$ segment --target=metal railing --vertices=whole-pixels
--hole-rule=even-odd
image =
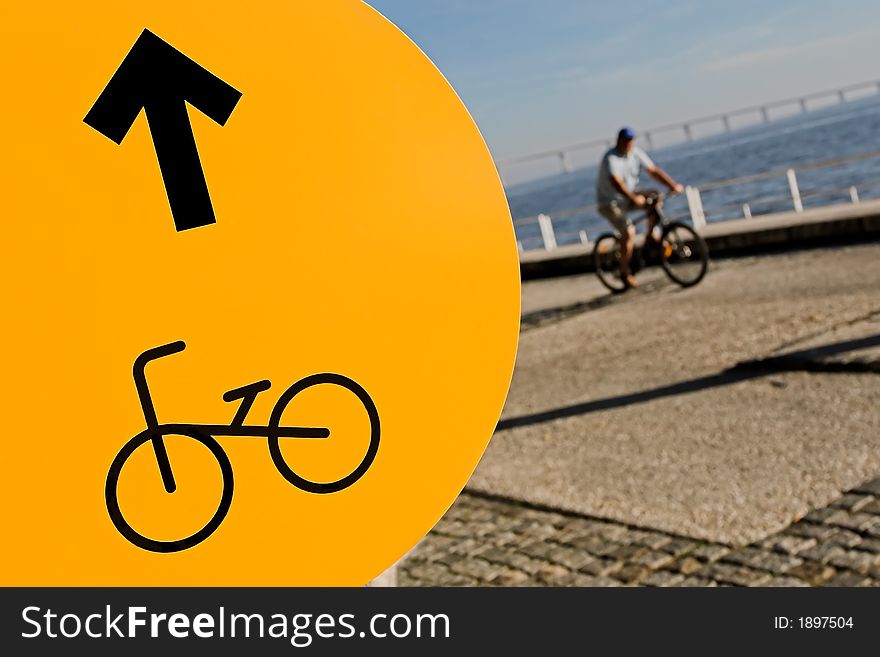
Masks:
[[[754,208],[764,206],[778,212],[781,205],[786,205],[796,213],[804,212],[804,200],[847,197],[849,203],[856,204],[862,202],[860,191],[880,189],[880,179],[863,181],[854,184],[814,187],[803,193],[798,178],[798,173],[822,170],[880,157],[880,149],[847,157],[836,158],[807,163],[796,167],[786,167],[765,172],[685,187],[687,213],[671,216],[670,219],[689,219],[697,230],[701,230],[707,224],[707,213],[703,203],[703,194],[718,189],[773,179],[785,179],[787,187],[786,193],[739,200],[711,206],[709,214],[719,220],[738,218],[749,219],[762,213],[755,212]],[[542,245],[543,250],[551,251],[559,247],[559,239],[553,222],[587,214],[598,214],[596,203],[555,212],[514,219],[514,227],[538,224]],[[580,228],[577,233],[577,242],[588,244],[589,238],[586,230]],[[525,250],[520,242],[520,251]],[[736,216],[729,216],[733,211]]]
[[[811,110],[810,103],[822,99],[835,99],[841,103],[847,102],[854,92],[870,90],[880,94],[880,81],[874,80],[817,92],[795,97],[704,116],[676,123],[667,124],[651,128],[640,132],[640,137],[650,149],[655,146],[657,135],[663,133],[676,132],[680,134],[685,142],[694,140],[694,126],[717,123],[724,133],[734,131],[733,118],[753,115],[764,123],[774,120],[771,111],[785,107],[792,107],[803,113]],[[506,169],[512,166],[544,160],[556,160],[559,171],[568,173],[574,170],[571,158],[572,153],[601,147],[610,148],[613,144],[609,138],[591,140],[515,157],[498,160],[496,164],[503,177]]]

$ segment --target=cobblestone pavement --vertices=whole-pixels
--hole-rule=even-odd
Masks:
[[[815,509],[779,532],[741,548],[714,543],[569,513],[563,513],[510,501],[464,492],[442,520],[400,566],[399,584],[408,586],[880,586],[880,477],[850,490],[824,508]]]

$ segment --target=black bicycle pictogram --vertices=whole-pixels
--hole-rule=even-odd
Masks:
[[[308,376],[291,385],[276,402],[267,425],[245,425],[244,421],[257,396],[272,385],[268,380],[258,381],[226,392],[223,396],[225,402],[241,401],[239,407],[229,425],[179,423],[159,424],[147,382],[145,368],[149,362],[183,351],[186,346],[182,340],[144,351],[134,362],[133,377],[146,422],[147,428],[125,443],[110,465],[105,487],[105,500],[110,517],[117,530],[134,545],[146,550],[162,553],[178,552],[199,544],[211,535],[223,521],[231,505],[233,494],[233,473],[230,460],[214,436],[266,437],[271,457],[276,468],[287,481],[303,491],[318,494],[334,493],[347,488],[359,480],[371,466],[377,454],[380,437],[379,415],[374,402],[364,388],[350,378],[335,373],[321,373]],[[185,538],[167,541],[153,539],[140,534],[126,521],[119,507],[117,487],[121,471],[125,463],[137,448],[148,442],[152,443],[164,488],[170,495],[177,487],[163,437],[171,435],[190,437],[208,448],[218,462],[222,475],[222,494],[217,510],[202,528]],[[370,421],[370,440],[365,455],[357,467],[347,475],[333,482],[314,482],[299,475],[285,462],[280,445],[280,438],[323,439],[330,437],[330,429],[322,427],[281,426],[282,415],[293,398],[308,388],[326,384],[339,386],[353,393],[364,406]]]

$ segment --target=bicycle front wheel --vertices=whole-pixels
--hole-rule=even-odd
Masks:
[[[269,422],[270,433],[268,444],[271,457],[280,474],[290,483],[304,491],[319,494],[327,494],[337,492],[349,487],[360,479],[371,466],[377,454],[380,440],[380,422],[377,409],[372,399],[363,387],[353,380],[342,375],[330,373],[322,373],[305,377],[288,388],[280,397],[271,414]],[[324,482],[313,481],[295,472],[287,463],[282,452],[278,435],[271,432],[281,426],[282,416],[290,403],[297,395],[310,388],[322,385],[339,387],[353,393],[365,410],[369,420],[370,436],[368,445],[363,457],[356,467],[346,475],[334,481]],[[326,426],[328,422],[319,422]]]
[[[683,287],[690,287],[700,282],[705,275],[708,265],[708,248],[705,241],[696,232],[691,226],[680,222],[671,222],[664,228],[661,244],[661,264],[664,270],[671,280]]]
[[[604,233],[595,241],[593,253],[593,263],[596,274],[604,286],[614,293],[624,292],[627,288],[620,271],[620,248],[617,236],[610,233]]]

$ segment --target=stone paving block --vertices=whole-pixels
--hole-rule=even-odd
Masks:
[[[424,552],[441,553],[447,552],[451,546],[457,543],[457,539],[440,534],[438,530],[435,529],[430,535],[430,540],[426,541],[421,547]]]
[[[486,508],[477,508],[468,512],[469,521],[490,525],[495,519],[496,515]]]
[[[632,563],[628,563],[618,570],[613,573],[613,577],[625,583],[633,583],[638,582],[652,573],[651,569],[646,566]]]
[[[675,557],[667,553],[656,550],[652,550],[636,556],[631,559],[633,563],[646,566],[652,570],[657,570],[673,562]]]
[[[619,547],[608,555],[609,557],[623,561],[631,561],[640,555],[648,553],[648,549],[638,545],[626,544]]]
[[[457,538],[470,538],[473,534],[473,529],[469,524],[458,521],[441,521],[436,528],[439,534],[450,537]]]
[[[778,577],[773,577],[762,586],[768,587],[810,587],[810,584],[800,579],[793,577],[782,576]]]
[[[643,585],[658,587],[667,587],[680,585],[685,579],[684,575],[661,570],[652,573],[642,581]]]
[[[609,576],[622,568],[624,564],[620,561],[608,558],[599,557],[581,567],[579,571],[590,575],[599,576]]]
[[[835,532],[835,528],[819,524],[815,524],[803,522],[798,522],[791,525],[783,531],[786,535],[794,535],[809,538],[813,538],[819,541],[825,540]]]
[[[860,544],[863,540],[861,535],[851,530],[836,527],[824,540],[823,542],[839,545],[848,548],[854,547]]]
[[[840,510],[825,520],[825,524],[834,525],[857,531],[864,531],[876,523],[880,523],[880,519],[873,515],[864,513],[852,513]]]
[[[480,555],[481,552],[488,550],[491,546],[486,544],[485,542],[474,538],[469,538],[460,541],[450,546],[448,550],[449,554],[476,556]]]
[[[518,586],[532,580],[532,575],[517,569],[509,568],[503,568],[495,573],[488,581],[493,584],[499,586]]]
[[[739,586],[759,586],[770,580],[771,575],[767,573],[743,567],[725,563],[716,562],[706,566],[696,575],[722,583],[727,583]]]
[[[560,545],[555,547],[549,554],[549,560],[565,567],[572,571],[577,571],[587,564],[595,561],[595,557],[584,551],[569,547]]]
[[[546,541],[535,541],[522,546],[519,551],[531,557],[544,561],[548,560],[549,556],[554,550],[557,544]]]
[[[800,556],[807,559],[823,563],[827,563],[835,556],[846,552],[841,546],[829,543],[820,543],[818,545],[803,551]]]
[[[760,547],[785,554],[796,555],[800,552],[816,545],[817,543],[816,539],[783,534],[779,534],[768,538],[758,543]]]
[[[568,587],[585,587],[608,586],[608,584],[603,584],[603,582],[609,581],[614,583],[610,586],[619,586],[619,583],[612,579],[599,577],[599,578],[579,572],[573,572],[564,577],[557,580],[556,585]]]
[[[829,518],[840,512],[839,510],[831,507],[824,507],[826,508],[813,509],[804,516],[804,520],[814,523],[824,523]]]
[[[482,552],[481,557],[489,562],[501,564],[507,564],[512,554],[514,554],[513,550],[497,547],[493,547]]]
[[[609,577],[603,576],[594,577],[593,586],[600,587],[619,587],[622,585],[619,581]]]
[[[870,552],[874,554],[880,554],[880,538],[863,538],[859,545],[859,549],[865,551]]]
[[[803,563],[802,559],[789,555],[780,554],[752,547],[748,547],[732,551],[721,560],[723,561],[738,564],[754,569],[769,571],[776,575],[783,575],[793,568]]]
[[[542,582],[550,585],[554,584],[556,580],[561,580],[567,577],[571,573],[568,569],[562,566],[555,564],[545,564],[538,572],[536,575]]]
[[[518,552],[514,552],[508,556],[506,564],[518,569],[526,572],[532,575],[536,574],[543,566],[544,562],[540,560],[532,558],[524,554]]]
[[[856,587],[863,586],[870,584],[870,580],[866,576],[856,573],[847,571],[843,571],[838,573],[826,582],[824,586],[845,587]]]
[[[814,561],[810,561],[797,566],[789,571],[788,576],[797,578],[806,582],[812,586],[818,586],[823,584],[836,574],[835,569],[827,565]]]
[[[875,515],[880,515],[880,498],[875,497],[871,497],[869,502],[858,510],[863,512]]]
[[[506,548],[494,548],[481,554],[481,559],[497,566],[505,566],[521,570],[531,574],[536,573],[544,563],[540,560],[534,559],[512,549]]]
[[[841,554],[836,554],[830,558],[829,563],[835,566],[855,571],[861,573],[867,573],[871,568],[880,564],[880,555],[870,553],[856,550],[849,550]]]
[[[483,540],[487,543],[494,546],[505,546],[518,543],[520,536],[509,530],[500,530],[483,537]]]
[[[552,524],[543,524],[536,520],[532,519],[522,521],[519,525],[517,525],[511,528],[514,533],[522,534],[530,538],[546,539],[557,535],[558,531]]]
[[[618,539],[618,541],[627,544],[639,545],[653,549],[658,548],[671,540],[670,536],[654,532],[633,528],[628,530],[625,534]]]
[[[595,556],[606,556],[611,554],[620,548],[620,544],[611,541],[599,536],[592,535],[575,538],[567,543],[577,549],[585,551]]]
[[[679,584],[679,586],[684,587],[716,587],[719,585],[715,581],[703,578],[697,577],[688,577]]]
[[[687,556],[674,562],[665,569],[680,573],[687,576],[697,572],[703,568],[705,564],[697,559],[690,556]]]
[[[486,580],[499,571],[499,566],[488,562],[482,559],[475,558],[471,559],[465,559],[457,561],[450,565],[450,570],[455,573],[477,580]]]
[[[413,579],[434,582],[438,581],[449,573],[448,568],[439,564],[433,563],[423,564],[408,565],[403,569],[406,574]]]
[[[731,548],[725,546],[714,544],[705,544],[695,549],[691,554],[692,556],[711,563],[719,559],[730,552]]]
[[[696,549],[701,544],[698,542],[693,540],[681,538],[674,538],[664,545],[660,547],[661,550],[670,554],[677,558],[681,556],[689,553]]]
[[[856,512],[861,510],[877,498],[870,495],[851,493],[847,493],[840,498],[832,502],[830,506],[832,507],[844,509],[851,512]]]
[[[628,530],[627,526],[609,523],[604,521],[602,522],[594,522],[590,528],[590,533],[610,541],[618,541],[627,534]]]

